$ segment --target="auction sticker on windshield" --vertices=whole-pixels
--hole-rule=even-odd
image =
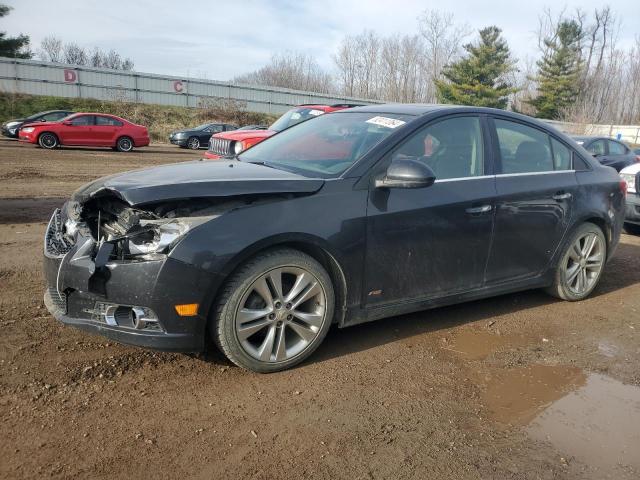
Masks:
[[[321,110],[313,109],[308,112],[309,115],[318,116],[323,114],[325,113]]]
[[[374,124],[388,128],[396,128],[406,123],[405,121],[400,120],[392,118],[384,117],[380,116],[376,116],[366,121],[368,123]]]

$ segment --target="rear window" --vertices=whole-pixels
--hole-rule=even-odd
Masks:
[[[292,126],[310,119],[325,114],[325,111],[313,108],[307,108],[303,107],[290,110],[283,115],[271,125],[269,129],[275,131],[281,131]]]
[[[110,117],[96,116],[96,125],[99,126],[123,126],[122,122]]]

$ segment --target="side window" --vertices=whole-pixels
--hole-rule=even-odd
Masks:
[[[221,125],[216,124],[214,125],[210,125],[208,129],[210,132],[214,133],[218,133],[223,131],[223,126]]]
[[[68,115],[64,112],[53,112],[43,116],[42,119],[44,121],[55,121],[59,120],[63,118]]]
[[[608,141],[609,150],[609,154],[614,155],[624,155],[628,152],[625,146],[617,142],[613,141]]]
[[[122,126],[122,123],[119,121],[110,117],[98,116],[96,116],[96,125],[99,126]]]
[[[90,115],[81,115],[83,116],[76,117],[71,120],[72,125],[77,126],[86,126],[93,125],[94,121],[93,120],[94,117]]]
[[[555,139],[551,137],[551,142],[553,153],[553,161],[555,170],[570,170],[573,168],[572,161],[572,151],[566,146]]]
[[[400,145],[393,154],[393,158],[414,158],[427,164],[434,172],[437,179],[446,179],[479,176],[483,175],[484,169],[484,152],[481,126],[479,117],[454,117],[427,126],[411,136]]]
[[[494,119],[495,123],[502,162],[502,174],[554,171],[554,166],[550,147],[549,136],[541,131],[518,123],[499,119]]]
[[[590,144],[586,149],[593,155],[605,155],[606,151],[605,141],[603,140],[597,140]]]

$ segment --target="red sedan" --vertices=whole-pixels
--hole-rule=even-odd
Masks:
[[[19,138],[21,142],[36,144],[43,148],[52,149],[62,145],[109,147],[124,152],[130,151],[135,147],[148,146],[150,141],[147,128],[130,122],[122,118],[113,115],[92,113],[77,113],[55,122],[41,122],[24,125],[19,132]]]

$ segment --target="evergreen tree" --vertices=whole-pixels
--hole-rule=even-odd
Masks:
[[[511,57],[507,43],[501,35],[501,30],[497,27],[491,26],[480,30],[480,40],[475,44],[470,44],[463,46],[468,55],[458,61],[446,66],[443,70],[444,80],[435,81],[439,101],[447,103],[498,108],[504,109],[507,105],[509,95],[517,91],[506,78],[514,69],[515,62]]]
[[[583,33],[578,23],[573,20],[567,20],[559,23],[556,34],[554,39],[546,39],[545,44],[547,51],[546,55],[537,62],[538,72],[536,79],[538,86],[538,96],[529,102],[537,111],[536,117],[550,119],[558,119],[566,108],[572,105],[575,101],[579,92],[580,75],[582,67],[580,58],[580,44]]]
[[[5,32],[0,32],[0,57],[21,58],[31,58],[32,54],[28,49],[30,40],[28,36],[22,34],[17,37],[7,37]],[[6,16],[10,12],[11,7],[0,3],[0,18]]]

